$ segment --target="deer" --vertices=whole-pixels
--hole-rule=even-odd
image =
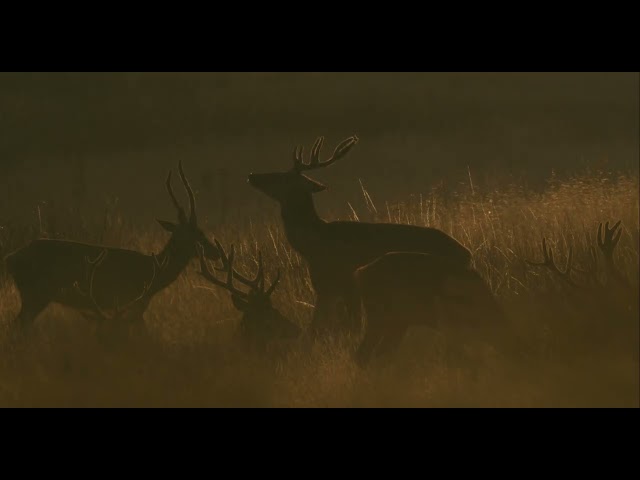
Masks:
[[[157,219],[158,224],[171,235],[162,250],[156,255],[125,249],[58,239],[37,239],[6,257],[5,262],[21,297],[21,308],[16,320],[22,333],[28,331],[38,316],[53,302],[92,317],[113,315],[120,309],[119,305],[128,305],[126,316],[130,321],[143,323],[143,315],[153,297],[174,282],[192,260],[198,256],[198,248],[202,248],[206,257],[214,261],[220,259],[220,254],[198,225],[194,193],[179,161],[178,171],[189,200],[189,213],[187,214],[174,194],[171,183],[172,171],[168,173],[165,184],[169,196],[177,212],[178,223]],[[98,266],[100,274],[95,277],[95,297],[91,294],[92,288],[79,289],[77,285],[83,285],[88,270],[94,275]]]
[[[280,282],[280,270],[277,271],[275,278],[269,287],[265,290],[264,270],[261,251],[258,252],[258,271],[253,279],[247,278],[234,269],[235,246],[231,246],[229,255],[227,255],[224,248],[216,238],[215,242],[223,264],[223,268],[211,269],[208,264],[207,259],[202,250],[199,254],[200,269],[198,273],[210,283],[230,292],[232,302],[236,309],[242,313],[240,328],[241,337],[247,344],[263,352],[275,341],[284,340],[291,340],[299,337],[301,329],[272,306],[271,297]],[[234,284],[234,278],[238,279],[245,285],[249,287],[248,291],[239,290]],[[226,280],[218,279],[215,273],[216,270],[226,272]]]
[[[366,319],[365,333],[355,353],[355,361],[361,367],[366,367],[372,360],[389,354],[396,350],[410,327],[426,327],[455,334],[461,333],[460,339],[469,338],[495,342],[507,329],[507,318],[501,306],[479,273],[454,258],[414,252],[391,252],[383,255],[364,266],[357,268],[353,274],[357,295],[361,301]]]
[[[307,176],[303,173],[329,167],[345,156],[359,142],[359,138],[354,135],[341,142],[328,160],[321,161],[319,157],[324,143],[324,137],[318,137],[311,150],[309,160],[305,161],[303,147],[299,146],[294,149],[292,169],[284,172],[262,173],[252,173],[248,175],[248,184],[279,204],[286,237],[291,246],[307,263],[316,299],[312,323],[312,333],[317,334],[329,327],[328,319],[332,308],[340,301],[346,308],[347,316],[346,329],[353,331],[361,327],[359,302],[354,302],[353,272],[358,268],[389,252],[398,251],[409,251],[434,254],[450,258],[452,262],[465,266],[470,264],[471,252],[455,239],[440,230],[434,228],[400,224],[341,221],[325,221],[318,214],[314,204],[313,195],[326,190],[326,186]]]
[[[588,314],[599,313],[617,316],[630,314],[637,319],[638,304],[637,297],[638,291],[616,266],[614,258],[614,253],[622,235],[621,221],[619,220],[611,228],[609,222],[599,223],[597,231],[596,244],[603,259],[604,269],[599,268],[598,254],[593,244],[589,249],[590,258],[586,269],[578,269],[573,264],[573,247],[569,248],[566,262],[564,268],[559,267],[554,258],[554,253],[547,243],[546,237],[542,239],[541,247],[543,262],[525,260],[527,264],[533,267],[545,267],[564,287],[565,293],[577,300],[574,305],[588,310]],[[583,281],[576,281],[576,273],[583,277]]]

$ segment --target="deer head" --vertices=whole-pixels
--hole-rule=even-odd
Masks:
[[[163,220],[157,220],[163,229],[164,229],[172,234],[170,242],[174,248],[173,254],[185,258],[194,258],[199,254],[198,246],[202,247],[205,257],[214,260],[218,260],[220,255],[217,249],[208,239],[198,226],[194,193],[184,173],[182,166],[182,160],[178,164],[178,169],[181,180],[188,195],[189,201],[189,214],[187,215],[174,194],[171,183],[172,171],[169,172],[166,182],[166,187],[170,197],[178,214],[178,223],[175,223]]]
[[[226,272],[226,281],[219,280],[210,268],[202,251],[199,255],[201,269],[199,273],[210,282],[229,291],[234,305],[243,314],[242,321],[242,331],[245,336],[262,343],[274,339],[289,339],[298,337],[300,333],[300,328],[282,315],[271,303],[271,296],[279,284],[280,278],[280,272],[276,273],[276,278],[265,291],[264,271],[261,252],[258,253],[258,271],[254,279],[249,279],[243,276],[232,267],[235,255],[235,249],[233,245],[228,256],[220,243],[216,239],[216,245],[221,257],[223,267],[214,270]],[[241,291],[232,284],[235,277],[249,287],[249,291]]]
[[[250,174],[247,181],[255,188],[282,204],[302,194],[310,195],[324,191],[326,187],[322,184],[306,176],[302,172],[328,167],[347,154],[359,141],[358,137],[354,135],[341,142],[336,148],[331,158],[325,161],[320,161],[319,157],[324,141],[324,137],[319,137],[313,145],[308,164],[304,159],[304,150],[302,146],[296,147],[293,153],[293,166],[289,171],[259,174]]]

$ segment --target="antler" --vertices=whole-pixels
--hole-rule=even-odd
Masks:
[[[211,282],[228,290],[233,294],[237,295],[244,299],[248,299],[250,294],[258,294],[270,297],[279,283],[280,279],[280,270],[277,271],[276,278],[265,293],[264,271],[261,251],[258,252],[258,271],[254,279],[249,279],[238,272],[233,267],[233,263],[235,255],[235,248],[232,244],[229,257],[220,243],[215,239],[216,245],[220,253],[223,265],[223,269],[217,268],[215,270],[226,272],[227,276],[226,283],[216,278],[214,273],[210,270],[204,255],[204,251],[200,245],[198,245],[198,251],[201,269],[200,274]],[[239,290],[233,286],[233,279],[234,277],[251,288],[249,293]]]
[[[606,259],[613,259],[613,252],[619,241],[621,236],[622,230],[619,228],[621,224],[621,219],[611,228],[609,228],[609,222],[606,222],[604,228],[604,240],[602,236],[603,230],[603,224],[599,223],[597,241],[599,247]]]
[[[114,315],[107,314],[107,309],[102,308],[95,299],[94,292],[94,284],[95,274],[97,270],[102,264],[108,254],[108,250],[104,249],[93,261],[89,257],[85,257],[85,263],[89,266],[88,277],[88,287],[87,291],[83,291],[77,281],[74,286],[80,294],[89,298],[93,305],[95,312],[101,317],[106,320],[112,320],[120,317],[135,304],[145,298],[153,285],[157,275],[158,271],[162,271],[167,266],[169,257],[166,255],[163,261],[159,262],[156,255],[152,255],[153,261],[153,270],[151,278],[149,282],[145,282],[142,293],[134,299],[123,306],[119,306],[116,298],[114,301]]]
[[[233,284],[234,269],[233,268],[233,262],[235,254],[235,248],[232,244],[230,256],[226,257],[224,263],[229,266],[226,270],[227,276],[226,282],[220,281],[210,269],[204,256],[204,249],[199,243],[197,246],[201,269],[199,273],[210,282],[226,289],[232,293],[244,299],[248,299],[248,294],[235,288]]]
[[[183,207],[181,206],[174,193],[171,184],[172,170],[169,171],[166,182],[166,187],[173,203],[178,212],[179,222],[184,223],[190,222],[193,226],[197,224],[197,220],[195,200],[195,196],[183,170],[181,159],[178,164],[178,169],[181,180],[188,195],[190,208],[189,218],[186,214]]]
[[[553,251],[547,247],[546,238],[543,237],[542,246],[544,261],[539,263],[526,261],[530,266],[543,266],[548,268],[570,285],[576,288],[580,288],[571,278],[571,272],[573,260],[573,249],[570,247],[567,260],[564,271],[560,270],[556,264],[553,257]]]
[[[626,284],[626,280],[621,272],[619,272],[615,266],[613,255],[616,247],[621,237],[622,229],[619,228],[621,224],[621,219],[613,225],[613,227],[609,228],[609,222],[606,222],[604,226],[604,239],[603,236],[603,225],[601,222],[598,227],[597,242],[598,246],[603,255],[605,263],[607,275],[614,277],[617,280]]]
[[[324,143],[324,137],[319,137],[314,144],[312,148],[309,163],[305,163],[304,158],[304,148],[301,146],[297,146],[294,151],[293,158],[294,165],[293,169],[298,172],[312,170],[327,167],[346,155],[351,149],[354,146],[359,142],[359,138],[355,134],[342,142],[337,146],[331,158],[323,162],[319,160],[320,151]]]

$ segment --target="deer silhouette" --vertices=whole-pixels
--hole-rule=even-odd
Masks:
[[[536,267],[545,267],[556,279],[560,280],[566,294],[576,301],[572,303],[586,310],[591,314],[597,312],[607,316],[637,318],[638,314],[638,291],[617,267],[614,260],[614,253],[622,235],[621,221],[619,221],[609,228],[609,222],[599,224],[597,231],[596,243],[598,250],[592,244],[589,249],[589,258],[586,269],[579,269],[574,267],[573,247],[569,248],[566,264],[562,270],[555,261],[553,251],[549,246],[545,237],[542,241],[543,262],[526,261],[530,265]],[[598,249],[604,261],[599,261]],[[576,282],[576,274],[583,278]]]
[[[294,150],[293,168],[285,172],[250,174],[248,180],[249,184],[279,203],[286,236],[290,244],[307,262],[316,299],[311,331],[317,333],[331,327],[329,320],[332,310],[339,303],[346,307],[347,321],[341,323],[352,331],[360,326],[360,303],[354,293],[353,273],[356,269],[389,252],[404,251],[436,254],[450,258],[452,262],[465,266],[470,263],[471,256],[470,251],[452,237],[435,228],[396,224],[339,221],[327,222],[319,216],[314,206],[313,195],[326,190],[325,186],[303,174],[303,172],[328,167],[346,155],[359,141],[355,135],[340,143],[329,160],[320,161],[319,157],[324,141],[323,137],[318,138],[311,150],[309,162],[305,162],[302,146]]]
[[[468,339],[494,341],[506,330],[507,322],[504,312],[483,279],[475,270],[451,258],[412,252],[391,252],[356,270],[354,276],[357,293],[362,302],[366,316],[365,334],[354,357],[360,366],[365,366],[374,358],[390,353],[397,348],[409,328],[413,326],[428,327],[452,333],[460,339]]]
[[[158,220],[162,228],[171,233],[169,240],[158,255],[149,255],[136,251],[64,240],[39,239],[7,256],[5,260],[10,274],[13,278],[21,298],[21,310],[16,318],[22,331],[27,330],[40,313],[51,303],[58,303],[92,317],[115,321],[125,318],[129,321],[143,323],[142,318],[153,296],[174,282],[191,260],[198,256],[197,246],[201,247],[208,259],[216,260],[220,258],[220,253],[198,226],[195,197],[182,168],[182,162],[178,163],[179,174],[188,196],[190,209],[188,215],[178,201],[171,186],[171,170],[166,178],[166,187],[178,215],[178,223]]]
[[[265,284],[264,271],[261,252],[258,253],[258,271],[253,280],[245,277],[233,268],[235,249],[232,244],[228,257],[220,242],[214,240],[220,253],[223,266],[220,270],[226,273],[226,280],[219,280],[215,273],[216,269],[210,269],[203,251],[200,252],[200,274],[211,283],[229,291],[234,305],[242,314],[241,324],[241,334],[247,345],[263,352],[267,350],[272,342],[282,340],[289,340],[297,338],[301,332],[299,327],[274,308],[271,302],[271,296],[279,284],[280,280],[280,272],[278,271],[275,279],[265,291]],[[238,278],[244,284],[251,288],[247,291],[241,290],[234,286],[233,279]]]

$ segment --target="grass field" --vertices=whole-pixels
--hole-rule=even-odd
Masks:
[[[435,226],[454,236],[472,250],[475,265],[504,305],[515,330],[527,342],[527,360],[500,357],[486,350],[478,375],[446,363],[444,353],[448,339],[439,332],[416,328],[410,331],[399,352],[385,364],[361,371],[350,359],[355,339],[332,338],[311,344],[303,339],[287,352],[268,361],[243,349],[235,337],[240,314],[233,307],[227,292],[210,289],[197,274],[195,261],[173,285],[155,297],[145,317],[152,342],[128,345],[117,351],[105,350],[94,338],[91,324],[69,310],[53,305],[41,315],[29,345],[13,349],[8,341],[12,321],[19,308],[19,297],[10,278],[0,268],[0,406],[184,406],[299,407],[637,407],[639,403],[638,277],[639,205],[637,172],[613,176],[594,172],[571,178],[552,179],[544,190],[530,191],[523,182],[485,188],[471,177],[460,179],[455,190],[434,189],[398,202],[386,202],[362,188],[362,202],[329,212],[320,210],[325,219],[345,218]],[[284,276],[273,300],[280,310],[304,328],[310,321],[313,299],[306,266],[286,242],[280,219],[270,212],[258,217],[230,219],[210,233],[225,245],[236,244],[239,265],[253,271],[258,246],[263,250],[268,272],[280,268]],[[562,263],[570,245],[574,248],[576,266],[584,268],[600,222],[622,220],[623,230],[615,261],[631,282],[633,295],[626,303],[585,309],[585,298],[564,291],[548,272],[527,266],[524,259],[541,260],[540,241],[546,235]],[[158,252],[167,235],[149,219],[148,225],[134,228],[125,213],[113,205],[81,223],[64,212],[38,211],[28,223],[5,225],[2,231],[3,255],[44,231],[71,238]]]

